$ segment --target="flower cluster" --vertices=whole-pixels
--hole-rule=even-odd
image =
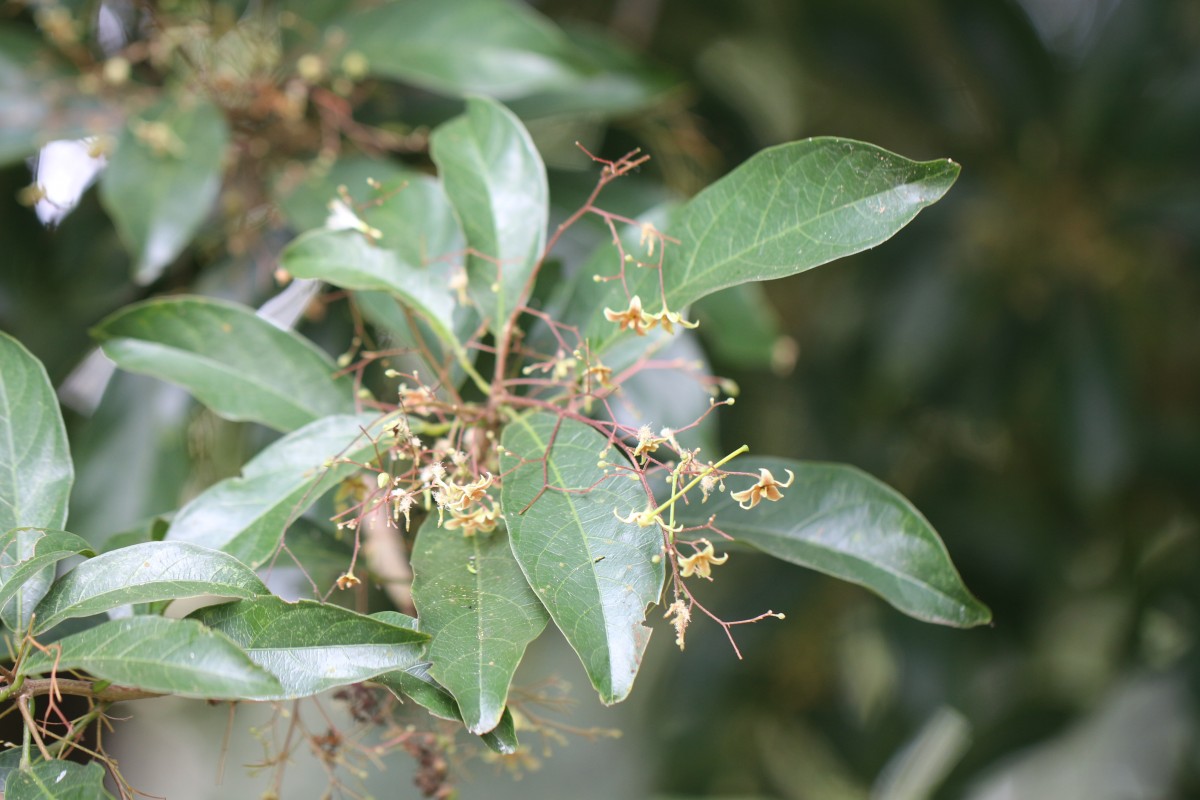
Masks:
[[[618,311],[606,307],[603,314],[607,320],[618,324],[620,330],[633,330],[638,336],[644,336],[653,328],[660,325],[669,334],[673,334],[675,325],[690,329],[697,328],[699,323],[685,320],[678,312],[669,311],[665,306],[658,314],[650,314],[644,310],[640,297],[635,294],[630,298],[628,307],[624,310]]]

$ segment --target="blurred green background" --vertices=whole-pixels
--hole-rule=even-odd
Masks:
[[[756,453],[851,462],[906,493],[940,531],[968,586],[995,611],[994,627],[960,632],[914,623],[859,589],[739,552],[701,599],[730,619],[773,608],[789,617],[739,630],[740,662],[715,626],[693,625],[685,654],[672,650],[664,629],[629,702],[618,710],[601,709],[561,642],[543,643],[517,682],[557,673],[576,685],[573,724],[622,728],[620,741],[574,741],[517,784],[474,764],[462,796],[516,797],[967,798],[1183,798],[1200,796],[1198,615],[1200,611],[1200,5],[1193,0],[553,0],[534,4],[556,21],[602,25],[679,80],[657,105],[613,122],[542,120],[530,125],[552,164],[563,143],[580,137],[611,157],[637,145],[654,155],[643,178],[691,193],[766,146],[815,134],[861,138],[915,159],[951,157],[964,167],[950,194],[882,248],[767,287],[784,332],[797,347],[794,368],[773,374],[712,353],[715,370],[741,384],[739,403],[722,416],[721,440]],[[258,444],[254,433],[197,411],[174,390],[122,375],[94,417],[69,419],[76,456],[99,465],[80,471],[71,528],[85,534],[119,531],[236,469]],[[0,326],[22,339],[61,381],[87,350],[86,326],[147,291],[128,282],[128,261],[92,191],[58,230],[45,229],[15,201],[29,170],[17,165],[0,172]],[[269,289],[261,265],[201,239],[197,261],[212,253],[216,264],[173,273],[157,292],[192,282],[206,292],[253,301]],[[211,742],[225,726],[223,712],[194,734]],[[147,750],[117,745],[132,773]],[[307,333],[341,348],[329,321]],[[198,782],[213,773],[201,752]]]

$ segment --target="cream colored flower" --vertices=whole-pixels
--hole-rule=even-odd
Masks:
[[[679,558],[680,575],[685,578],[689,577],[694,574],[711,581],[711,566],[724,564],[728,560],[729,554],[715,555],[712,543],[706,539],[699,540],[705,546],[699,549],[691,556],[684,558]]]
[[[744,509],[751,509],[763,498],[774,502],[782,498],[781,489],[790,487],[794,481],[794,474],[789,470],[785,470],[789,476],[786,483],[778,482],[767,468],[761,468],[759,481],[748,489],[743,491],[731,493],[731,497]]]
[[[474,536],[478,532],[489,533],[495,530],[497,525],[498,513],[496,509],[488,509],[480,507],[468,514],[462,514],[452,511],[450,519],[445,521],[444,526],[447,530],[461,529],[464,537]]]
[[[684,328],[689,329],[694,329],[700,326],[698,322],[685,320],[679,312],[673,312],[669,311],[665,309],[653,317],[669,335],[674,333],[674,325],[679,325]]]
[[[638,432],[638,443],[633,452],[633,457],[639,460],[644,464],[648,455],[652,454],[657,450],[659,445],[668,442],[668,437],[655,437],[649,425],[642,425]]]
[[[608,307],[604,309],[605,318],[609,321],[619,323],[621,330],[632,329],[637,335],[642,336],[657,324],[657,318],[644,312],[639,295],[635,295],[630,298],[629,307],[623,311],[614,311]]]

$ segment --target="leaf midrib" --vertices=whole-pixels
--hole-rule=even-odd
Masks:
[[[565,499],[571,511],[571,517],[580,534],[587,557],[588,574],[591,578],[597,602],[591,607],[599,610],[604,626],[604,637],[606,642],[610,642],[608,632],[609,624],[597,575],[588,538],[572,494],[563,491],[562,495]],[[564,477],[551,457],[549,446],[531,426],[528,417],[521,417],[514,421],[520,423],[542,449],[548,462],[548,469],[554,472],[556,483],[564,489],[563,482]],[[605,648],[605,658],[609,668],[608,679],[611,684],[612,665],[608,650]]]
[[[108,341],[116,343],[123,339],[158,353],[180,354],[188,360],[212,369],[220,374],[250,385],[266,396],[280,400],[282,404],[306,417],[310,423],[323,415],[323,411],[308,408],[293,401],[291,396],[276,391],[271,385],[255,379],[251,373],[226,367],[222,362],[194,351],[133,336],[115,336]],[[277,422],[273,420],[269,424],[273,425]]]
[[[700,281],[705,277],[725,266],[743,258],[748,254],[780,238],[798,233],[804,235],[802,231],[817,221],[833,213],[839,213],[877,197],[896,191],[897,185],[883,191],[864,195],[811,216],[800,223],[764,239],[755,239],[753,244],[720,261],[714,262],[699,273],[692,274],[696,263],[704,248],[700,246],[712,232],[722,214],[736,198],[736,192],[731,192],[718,213],[714,211],[706,228],[696,241],[680,282],[674,289],[674,293],[680,293],[689,285]],[[802,161],[815,157],[820,151],[813,151],[790,165],[788,172],[798,167]],[[921,177],[920,182],[926,182],[945,175],[948,169]],[[775,183],[775,192],[782,185],[784,180],[781,176]],[[849,155],[840,157],[836,170]],[[765,210],[760,217],[759,228],[766,216]],[[689,298],[685,304],[699,298]],[[828,184],[821,188],[823,193]],[[811,237],[805,237],[815,242]]]
[[[960,600],[929,584],[920,581],[887,565],[877,563],[807,538],[790,538],[774,529],[760,527],[751,523],[736,523],[726,526],[727,530],[733,532],[740,530],[774,540],[793,543],[801,543],[818,550],[843,557],[849,560],[875,568],[915,587],[922,588],[934,596],[943,598],[953,605],[966,610],[971,608]],[[811,521],[818,520],[846,507],[831,509],[809,517],[804,520],[802,527],[808,526]],[[872,588],[853,578],[844,578],[840,574],[836,577],[845,579],[869,589]],[[809,568],[821,572],[827,571],[811,565],[804,565]],[[794,527],[789,530],[796,533],[800,528]],[[753,547],[754,541],[747,541]]]

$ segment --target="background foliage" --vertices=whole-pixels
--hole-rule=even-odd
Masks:
[[[579,115],[562,96],[489,85],[474,87],[512,100],[551,166],[552,196],[586,192],[571,141],[613,154],[641,145],[655,157],[626,191],[632,206],[667,190],[690,193],[767,145],[814,134],[850,135],[916,158],[952,156],[965,167],[954,191],[887,247],[769,287],[784,333],[775,366],[795,365],[775,376],[717,342],[705,342],[716,369],[736,379],[744,390],[719,435],[761,453],[859,464],[906,493],[941,532],[967,582],[994,611],[996,627],[966,632],[929,628],[902,618],[859,590],[764,559],[734,558],[713,602],[754,613],[768,605],[788,612],[788,625],[753,627],[741,639],[746,661],[735,662],[717,629],[693,634],[686,655],[672,654],[642,679],[639,712],[619,722],[636,746],[576,744],[528,779],[524,791],[555,793],[556,760],[638,759],[639,793],[817,798],[918,797],[944,773],[938,797],[1186,797],[1200,791],[1196,730],[1200,437],[1199,225],[1200,15],[1188,0],[1052,2],[724,2],[539,3],[550,19],[612,27],[653,66],[654,103],[629,102],[621,87],[591,87],[610,113]],[[222,422],[168,386],[122,374],[94,415],[68,419],[78,469],[70,527],[95,542],[133,526],[237,471],[265,438],[255,426]],[[89,348],[88,327],[149,290],[131,281],[123,242],[137,236],[102,186],[52,230],[15,202],[30,173],[17,163],[1,172],[0,324],[42,359],[57,387]],[[207,232],[154,290],[189,286],[207,295],[253,303],[273,292],[270,261],[259,257],[246,230]],[[384,91],[367,109],[376,118],[433,124],[459,111],[434,94]],[[334,349],[344,346],[345,321],[336,308],[305,331]],[[421,53],[410,63],[376,62],[383,74],[412,80],[440,54]],[[463,26],[464,49],[446,58],[472,76],[488,72],[462,54],[483,59]],[[232,191],[220,197],[226,209],[255,207],[259,199]],[[538,64],[523,80],[553,86],[551,67]],[[284,213],[317,225],[325,212],[287,206]],[[143,252],[141,275],[164,268],[162,257]],[[552,66],[555,40],[542,42]]]

